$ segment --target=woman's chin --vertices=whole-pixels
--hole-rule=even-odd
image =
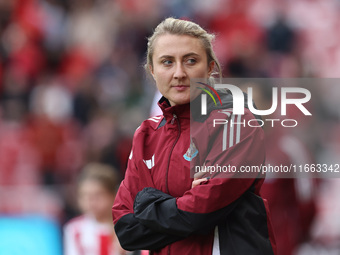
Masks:
[[[168,99],[171,104],[171,106],[177,105],[181,105],[186,104],[190,102],[190,91],[186,91],[185,93],[177,93],[169,94],[167,98],[167,96],[164,96]]]

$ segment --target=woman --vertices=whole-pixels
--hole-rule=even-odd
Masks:
[[[123,248],[130,250],[142,249],[151,250],[151,254],[260,254],[274,254],[275,247],[264,203],[258,195],[263,179],[251,178],[208,178],[192,179],[190,173],[190,162],[195,161],[196,165],[207,166],[232,164],[238,167],[242,165],[261,165],[264,161],[264,153],[263,132],[261,128],[249,128],[240,126],[225,133],[223,127],[205,131],[214,118],[235,118],[230,112],[208,106],[208,113],[206,118],[197,119],[198,126],[207,136],[191,134],[194,138],[190,139],[190,78],[210,78],[214,72],[221,73],[219,63],[212,49],[213,35],[209,34],[198,25],[192,22],[168,18],[158,25],[148,42],[146,70],[152,75],[159,90],[163,96],[158,103],[164,114],[147,120],[136,130],[125,179],[121,184],[112,209],[116,233]],[[241,120],[247,121],[255,118],[247,108]],[[231,94],[221,94],[223,101],[229,109]],[[214,143],[209,142],[212,137]]]

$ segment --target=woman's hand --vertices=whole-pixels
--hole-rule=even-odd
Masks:
[[[209,177],[205,178],[198,178],[200,179],[197,178],[196,177],[192,183],[192,188],[193,188],[201,184],[201,183],[209,180]]]
[[[211,178],[209,177],[207,177],[203,178],[204,174],[205,175],[207,174],[204,172],[199,172],[195,174],[194,177],[194,181],[192,183],[192,188],[193,188],[199,185],[203,182],[207,181]]]

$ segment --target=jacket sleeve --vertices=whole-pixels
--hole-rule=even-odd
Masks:
[[[122,181],[116,196],[114,204],[112,208],[112,212],[115,231],[121,245],[126,250],[139,250],[143,249],[148,250],[153,250],[158,249],[181,239],[180,237],[158,232],[153,230],[139,222],[135,216],[133,210],[133,204],[135,196],[140,189],[140,182],[149,186],[153,186],[151,179],[146,176],[139,176],[133,155],[134,149],[133,145],[124,180]],[[136,136],[135,134],[134,140],[134,144]]]
[[[221,219],[226,217],[238,204],[242,202],[242,195],[251,189],[258,175],[257,173],[241,176],[238,172],[214,177],[203,183],[185,192],[183,196],[174,198],[158,190],[146,188],[137,194],[134,203],[134,209],[135,217],[144,225],[156,231],[163,233],[185,236],[213,228]],[[224,124],[220,128],[210,129],[211,123],[209,119],[205,122],[207,133],[209,131],[208,140],[212,141],[211,149],[207,152],[204,162],[205,166],[226,165],[235,166],[238,171],[241,166],[255,166],[260,167],[264,162],[265,157],[264,136],[262,128],[252,128],[242,124],[231,126],[228,121],[227,132]],[[229,120],[233,119],[239,123],[246,123],[255,117],[247,110],[244,116],[233,116],[230,114]],[[207,141],[204,146],[208,147]],[[248,177],[246,178],[235,178],[237,177]]]
[[[196,213],[188,212],[178,209],[175,198],[154,188],[148,187],[138,193],[136,197],[134,207],[135,217],[139,222],[153,230],[163,234],[174,235],[178,237],[185,238],[193,234],[208,234],[220,220],[221,216],[227,216],[237,205],[242,200],[240,199],[221,209],[210,213]]]
[[[126,250],[132,251],[135,250],[156,250],[183,238],[179,237],[180,236],[166,234],[155,231],[144,225],[139,222],[135,217],[133,213],[122,216],[115,225],[115,231],[122,247]]]

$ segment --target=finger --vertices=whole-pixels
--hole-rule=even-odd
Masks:
[[[194,178],[195,180],[200,179],[207,173],[205,172],[196,172],[198,173],[194,174]]]
[[[192,182],[192,188],[193,188],[199,185],[203,182],[207,181],[209,179],[207,178],[203,178],[195,180]]]

